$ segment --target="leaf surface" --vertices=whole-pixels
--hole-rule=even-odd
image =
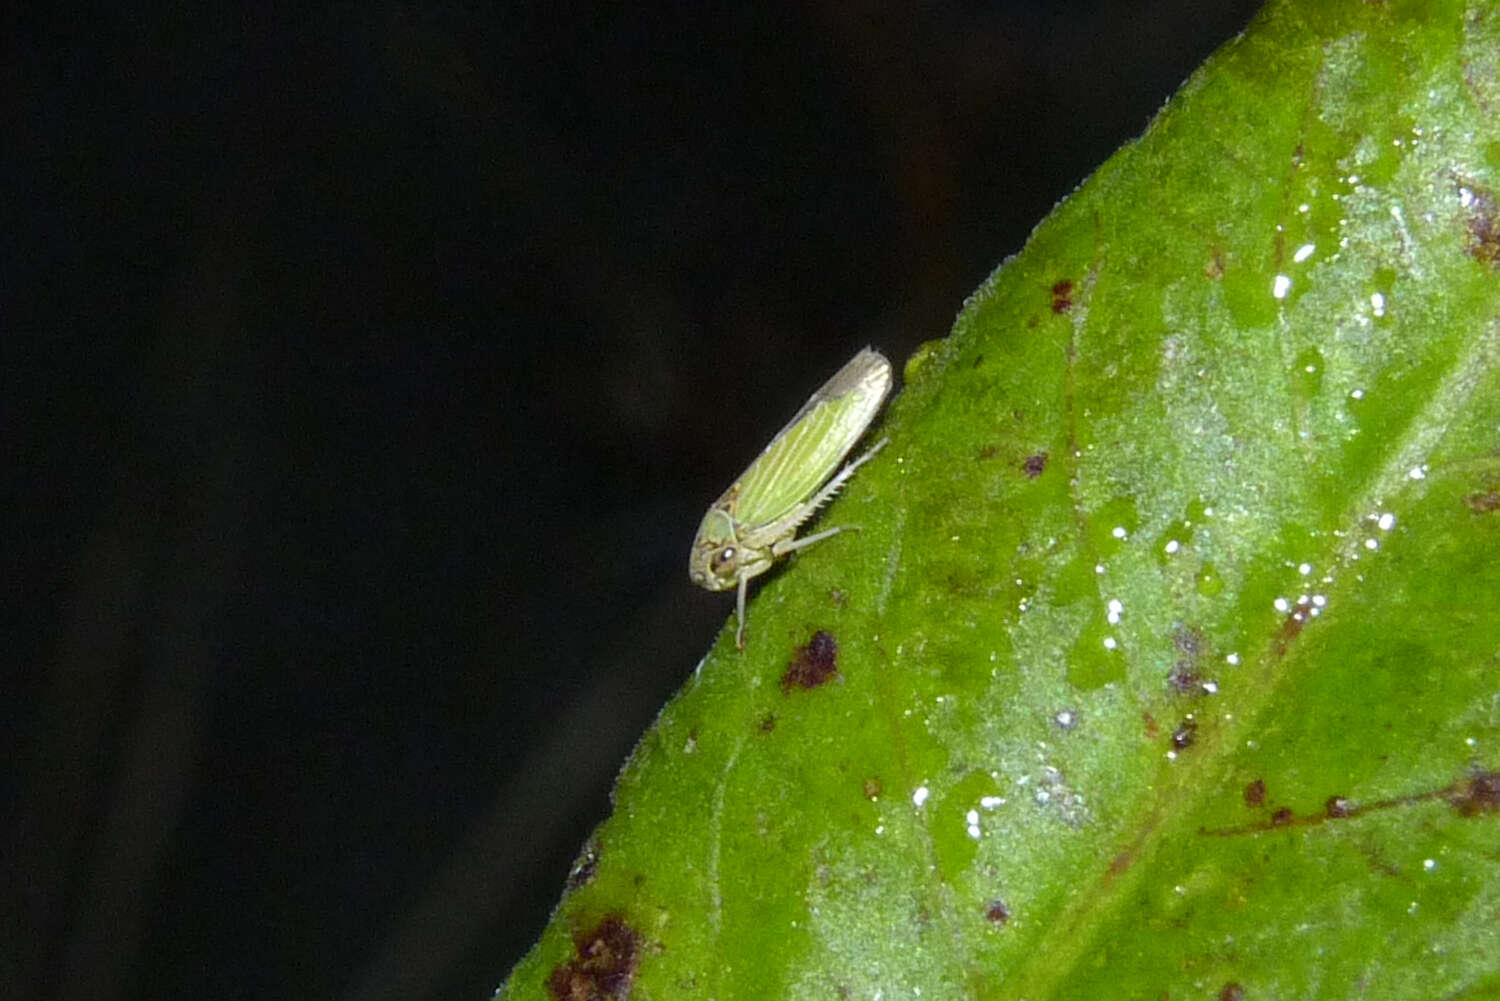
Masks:
[[[1139,140],[1114,155],[968,302],[949,338],[920,349],[883,424],[890,441],[818,522],[861,526],[802,552],[762,587],[749,609],[748,650],[735,654],[731,626],[624,766],[614,804],[550,925],[498,994],[502,998],[768,999],[1469,998],[1500,996],[1500,204],[1500,9],[1488,2],[1274,2],[1184,86]]]

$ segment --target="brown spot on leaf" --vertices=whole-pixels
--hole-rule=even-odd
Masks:
[[[1500,810],[1500,772],[1485,772],[1476,775],[1459,787],[1449,800],[1461,816],[1472,817],[1485,813]]]
[[[1500,508],[1500,490],[1491,490],[1468,495],[1463,500],[1464,504],[1476,513],[1484,514],[1493,512]]]
[[[863,793],[866,798],[872,801],[876,800],[881,795],[883,788],[881,781],[875,777],[864,779],[863,786]]]
[[[1245,990],[1238,982],[1229,982],[1224,985],[1217,995],[1218,1001],[1244,1001],[1246,994]]]
[[[848,601],[848,596],[846,592],[838,588],[832,588],[829,593],[830,602],[837,607],[842,608],[847,607]]]
[[[1461,204],[1466,214],[1466,229],[1465,250],[1470,256],[1493,269],[1500,268],[1500,208],[1492,191],[1469,182],[1460,183],[1459,192]]]
[[[1276,640],[1276,651],[1279,656],[1285,654],[1291,642],[1295,640],[1314,613],[1314,606],[1307,602],[1299,602],[1288,614],[1281,627]]]
[[[1022,471],[1031,479],[1037,478],[1045,470],[1048,459],[1048,453],[1040,452],[1027,457],[1022,463]]]
[[[1397,809],[1435,800],[1444,800],[1465,817],[1500,811],[1500,772],[1475,772],[1468,779],[1437,789],[1430,789],[1370,802],[1354,803],[1343,796],[1333,796],[1326,801],[1322,811],[1299,817],[1288,807],[1278,808],[1267,821],[1246,826],[1215,829],[1200,828],[1200,833],[1216,836],[1230,836],[1258,830],[1295,825],[1310,826],[1384,810]]]
[[[1216,250],[1205,264],[1203,270],[1204,275],[1212,280],[1222,278],[1225,272],[1225,259],[1222,250]]]
[[[1266,786],[1263,779],[1257,778],[1245,786],[1243,793],[1246,804],[1252,807],[1259,807],[1264,803],[1266,792]]]
[[[1108,871],[1110,875],[1118,875],[1127,871],[1133,863],[1134,859],[1134,855],[1129,851],[1122,851],[1111,860]]]
[[[1160,729],[1158,723],[1152,714],[1148,712],[1142,712],[1142,720],[1146,735],[1148,739],[1154,742],[1159,737]]]
[[[1002,926],[1007,923],[1011,915],[1009,908],[1003,901],[997,899],[990,902],[986,910],[986,919],[995,924]]]
[[[617,915],[607,915],[590,931],[574,934],[575,958],[554,968],[547,982],[549,992],[556,1001],[624,1001],[629,995],[641,953],[641,937],[624,919]]]
[[[1052,310],[1054,314],[1060,314],[1068,311],[1072,305],[1073,282],[1069,280],[1060,280],[1053,285],[1051,290],[1052,298]]]
[[[981,460],[989,460],[994,458],[998,453],[998,448],[993,445],[986,445],[980,449],[976,457]]]
[[[838,648],[833,636],[824,630],[817,630],[807,643],[795,651],[781,680],[781,689],[785,695],[794,688],[811,689],[820,686],[838,676],[836,667]]]
[[[760,721],[758,725],[759,731],[764,734],[769,734],[774,731],[776,724],[776,716],[768,712]]]

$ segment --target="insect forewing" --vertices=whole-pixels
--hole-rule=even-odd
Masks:
[[[734,519],[748,529],[776,521],[807,500],[831,475],[869,425],[890,389],[892,380],[890,363],[879,353],[867,347],[830,378],[806,403],[738,480]]]

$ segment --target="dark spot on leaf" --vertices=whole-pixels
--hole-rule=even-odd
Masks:
[[[1178,725],[1171,737],[1172,746],[1179,750],[1185,749],[1195,744],[1198,724],[1192,717],[1186,717]]]
[[[1252,807],[1257,807],[1263,804],[1266,796],[1266,785],[1262,779],[1258,778],[1245,786],[1243,794],[1246,804]]]
[[[980,354],[975,357],[971,367],[975,368],[979,367],[984,360],[984,354]]]
[[[1060,314],[1068,311],[1072,305],[1073,282],[1069,280],[1060,280],[1053,285],[1051,290],[1052,298],[1052,310],[1054,314]]]
[[[1450,797],[1450,802],[1461,816],[1470,817],[1493,811],[1500,810],[1500,772],[1486,772],[1476,775],[1460,787],[1454,795]]]
[[[761,720],[758,725],[758,730],[766,735],[774,731],[776,724],[776,718],[774,714],[767,713]]]
[[[1178,692],[1186,694],[1201,692],[1201,677],[1180,661],[1169,673],[1167,680],[1169,685]]]
[[[1463,499],[1466,506],[1476,513],[1484,514],[1493,512],[1500,508],[1500,490],[1492,490],[1468,495]]]
[[[555,967],[548,979],[548,989],[555,1001],[623,1001],[629,996],[640,956],[641,942],[639,934],[617,915],[607,915],[589,932],[574,934],[576,958]]]
[[[1030,478],[1035,479],[1045,470],[1048,459],[1047,453],[1040,452],[1027,457],[1022,464],[1022,471]]]
[[[1185,660],[1194,662],[1199,658],[1204,647],[1204,641],[1202,631],[1195,627],[1177,626],[1173,632],[1173,644]]]
[[[599,859],[599,845],[592,837],[586,844],[571,866],[566,881],[566,888],[570,891],[575,890],[587,884],[594,876]]]
[[[883,790],[882,782],[878,778],[872,777],[864,779],[863,786],[863,793],[866,798],[873,801],[879,798]]]
[[[1294,825],[1316,825],[1378,811],[1402,808],[1439,799],[1447,802],[1462,815],[1468,817],[1500,811],[1500,772],[1475,772],[1470,778],[1439,789],[1430,789],[1370,802],[1354,803],[1342,796],[1333,796],[1326,801],[1322,811],[1298,818],[1288,806],[1277,809],[1267,821],[1247,826],[1216,829],[1200,828],[1200,833],[1218,836],[1231,836],[1257,830]],[[1248,803],[1251,789],[1258,784],[1259,780],[1246,789]],[[1381,868],[1394,874],[1395,870]],[[1263,796],[1263,789],[1256,794]]]
[[[986,445],[980,449],[976,457],[981,460],[989,460],[994,458],[998,453],[998,448],[993,445]]]
[[[781,680],[781,689],[785,695],[794,688],[811,689],[820,686],[837,676],[836,666],[838,649],[833,636],[826,631],[818,630],[807,643],[795,651]]]
[[[1467,216],[1465,250],[1470,256],[1492,268],[1500,268],[1500,208],[1492,191],[1469,182],[1463,182],[1459,188],[1460,202]]]
[[[1003,901],[997,899],[990,902],[986,910],[986,919],[995,924],[1003,926],[1007,923],[1011,915],[1009,908]]]
[[[1245,989],[1238,983],[1234,982],[1230,982],[1225,984],[1218,994],[1218,1001],[1244,1001],[1246,994]]]
[[[1206,645],[1201,630],[1194,627],[1177,626],[1173,634],[1173,643],[1179,655],[1167,677],[1168,685],[1178,693],[1194,695],[1216,694],[1218,690],[1218,682],[1204,677],[1200,666]]]

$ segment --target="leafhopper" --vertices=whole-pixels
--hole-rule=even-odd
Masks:
[[[699,527],[690,552],[689,575],[693,583],[714,592],[736,588],[737,648],[744,648],[745,603],[749,580],[769,569],[778,558],[836,534],[848,526],[831,527],[797,539],[796,534],[860,467],[886,444],[885,438],[834,474],[835,470],[868,428],[892,386],[892,369],[886,357],[866,347],[821,386],[744,472],[709,509]]]

